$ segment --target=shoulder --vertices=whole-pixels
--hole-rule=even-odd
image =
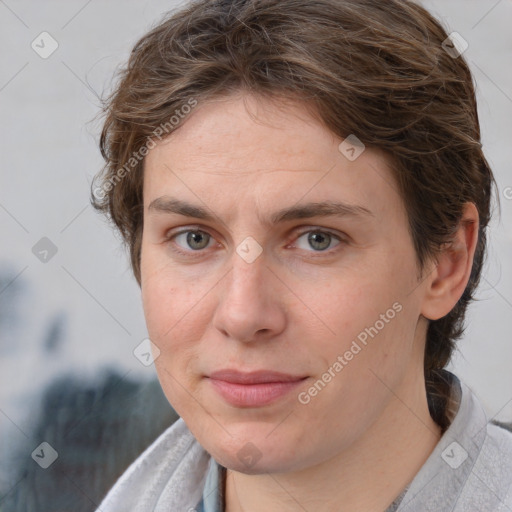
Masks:
[[[98,509],[104,512],[112,512],[120,510],[130,510],[134,512],[149,510],[177,510],[195,506],[201,497],[210,457],[200,445],[189,430],[184,421],[180,418],[157,438],[127,469],[109,492]]]
[[[502,427],[489,422],[485,409],[480,401],[470,388],[453,376],[452,381],[452,391],[453,399],[458,405],[450,425],[421,469],[412,481],[398,510],[402,512],[466,512],[470,511],[489,512],[512,512],[512,433]]]
[[[486,481],[490,479],[485,476],[493,474],[493,480],[497,483],[501,482],[502,486],[512,492],[512,432],[499,425],[490,422],[487,426],[487,434],[478,459],[475,464],[475,469],[481,473],[478,475]],[[509,498],[512,500],[512,494],[509,493]],[[508,502],[512,505],[512,501]]]
[[[472,468],[463,492],[458,503],[460,510],[492,510],[488,508],[490,504],[494,512],[508,511],[512,510],[512,432],[500,425],[489,422],[485,428],[485,435],[476,459]]]

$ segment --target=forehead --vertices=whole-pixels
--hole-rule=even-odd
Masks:
[[[145,209],[158,198],[166,195],[185,199],[190,203],[201,204],[201,199],[216,205],[232,203],[232,208],[239,209],[244,204],[257,213],[261,210],[276,212],[278,205],[289,205],[300,202],[341,201],[381,213],[397,202],[397,189],[384,153],[367,147],[356,160],[350,162],[339,149],[340,139],[311,115],[303,104],[288,102],[281,105],[252,97],[238,96],[215,101],[198,106],[175,132],[151,149],[145,160],[144,173],[144,197]]]
[[[148,156],[147,160],[149,164],[155,157],[171,151],[177,159],[185,158],[191,161],[197,160],[204,164],[212,163],[210,171],[217,170],[222,177],[222,169],[237,169],[236,175],[251,174],[260,171],[279,170],[279,162],[286,162],[285,170],[294,162],[306,164],[311,158],[320,156],[334,139],[334,135],[324,127],[308,113],[304,104],[289,100],[281,103],[245,95],[238,95],[212,100],[197,107],[168,138],[158,145]],[[244,166],[237,166],[239,159],[243,161]],[[318,158],[314,158],[315,166],[318,162]],[[273,166],[265,165],[272,162]],[[304,146],[306,139],[309,143]]]

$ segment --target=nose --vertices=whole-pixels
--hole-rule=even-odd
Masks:
[[[232,269],[222,281],[223,285],[219,290],[219,301],[213,319],[213,325],[226,337],[245,343],[268,340],[280,334],[285,328],[286,324],[285,303],[285,288],[282,283],[268,267],[262,254],[252,262],[248,262],[235,251],[232,260]]]

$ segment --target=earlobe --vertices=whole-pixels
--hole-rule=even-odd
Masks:
[[[422,315],[431,320],[437,320],[447,315],[454,307],[464,292],[470,277],[478,236],[479,216],[476,207],[473,203],[466,203],[458,229],[451,242],[447,244],[437,256],[434,269],[426,281],[427,285],[423,302]]]

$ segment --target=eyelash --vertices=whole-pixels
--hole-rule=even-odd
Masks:
[[[211,234],[197,227],[190,227],[166,236],[165,243],[170,246],[172,251],[182,256],[195,258],[203,256],[206,248],[195,251],[194,250],[186,251],[176,246],[174,240],[178,235],[194,232],[204,233],[213,238]],[[326,234],[340,242],[334,249],[321,251],[306,251],[310,252],[319,254],[313,257],[320,257],[327,254],[330,255],[337,252],[346,241],[341,237],[330,231],[320,228],[313,229],[309,229],[302,231],[297,235],[297,239],[301,238],[304,235],[310,233],[317,233]]]

